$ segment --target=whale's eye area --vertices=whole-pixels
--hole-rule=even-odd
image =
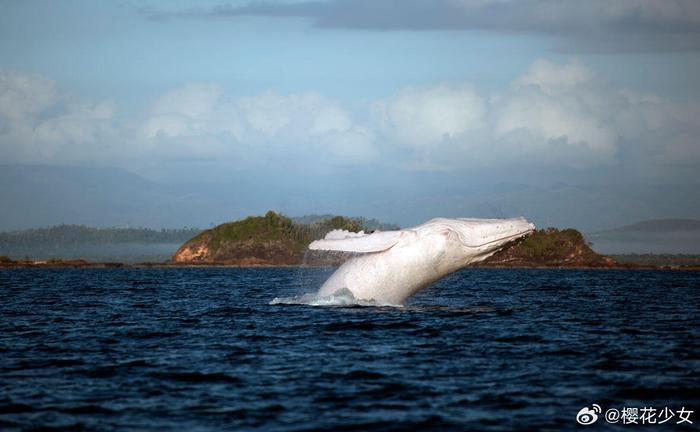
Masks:
[[[449,230],[445,230],[440,233],[445,237],[449,237]]]

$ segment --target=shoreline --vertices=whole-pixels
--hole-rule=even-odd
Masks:
[[[223,263],[170,263],[166,262],[158,263],[151,262],[133,263],[111,262],[91,262],[80,260],[67,260],[65,261],[30,261],[0,262],[0,269],[113,269],[160,268],[328,268],[339,267],[335,265],[284,264],[245,264]],[[644,264],[634,264],[630,263],[622,265],[591,266],[577,265],[549,265],[543,264],[523,265],[475,265],[464,267],[475,269],[550,269],[573,270],[685,270],[700,271],[700,265],[659,266]]]

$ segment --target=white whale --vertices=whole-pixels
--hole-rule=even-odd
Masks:
[[[312,242],[308,247],[313,250],[329,250],[362,253],[345,262],[323,285],[318,292],[318,297],[327,297],[348,289],[357,300],[372,300],[381,304],[401,304],[409,297],[435,281],[470,264],[484,260],[511,241],[525,236],[534,231],[535,226],[523,218],[503,219],[456,219],[436,218],[416,227],[395,231],[376,232],[369,234],[335,230],[328,233],[324,239]]]

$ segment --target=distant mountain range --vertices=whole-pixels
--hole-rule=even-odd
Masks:
[[[700,254],[700,220],[690,219],[651,219],[613,229],[605,230],[592,233],[586,235],[587,239],[593,243],[593,249],[603,254],[628,254],[632,253],[641,254],[651,253],[660,254]]]
[[[331,177],[294,177],[274,181],[262,172],[233,173],[226,181],[205,182],[187,172],[183,172],[178,184],[166,184],[152,181],[121,168],[23,165],[0,165],[0,232],[67,224],[108,227],[180,228],[184,226],[206,228],[273,209],[291,217],[307,214],[340,214],[369,217],[407,227],[421,223],[433,217],[502,217],[525,216],[539,227],[575,228],[583,232],[599,234],[603,230],[641,220],[655,220],[663,218],[696,219],[700,216],[700,200],[691,198],[697,196],[698,185],[649,185],[633,184],[584,185],[558,184],[546,186],[497,183],[485,180],[478,184],[447,176],[438,182],[412,172],[396,179],[375,182],[368,178],[338,178],[342,173],[333,173]]]
[[[0,232],[65,224],[87,225],[93,227],[121,227],[178,228],[185,226],[207,227],[222,219],[229,220],[240,216],[241,210],[236,207],[234,199],[224,200],[176,187],[156,183],[120,168],[99,167],[22,166],[6,165],[0,167],[0,202],[3,208],[0,214]]]

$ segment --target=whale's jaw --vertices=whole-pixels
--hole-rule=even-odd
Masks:
[[[500,250],[512,242],[529,235],[535,230],[535,226],[522,218],[507,219],[488,221],[481,220],[479,227],[473,231],[470,239],[472,244],[464,244],[473,256],[471,262],[477,262],[487,258]]]

